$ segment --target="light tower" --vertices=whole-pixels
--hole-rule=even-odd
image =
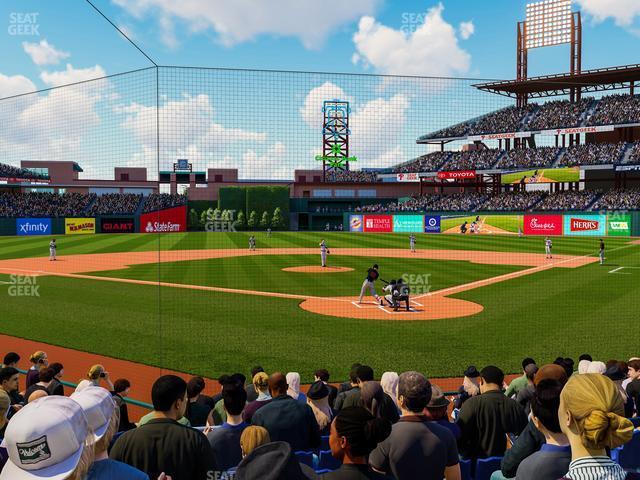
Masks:
[[[323,161],[323,181],[326,180],[326,173],[345,170],[349,170],[349,161],[356,161],[356,157],[349,157],[349,138],[350,134],[349,123],[350,106],[348,101],[343,101],[338,99],[324,100],[322,109],[323,115],[323,152],[322,156],[316,156],[316,161]]]

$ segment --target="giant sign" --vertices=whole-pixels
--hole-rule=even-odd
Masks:
[[[16,233],[20,236],[43,235],[50,235],[52,232],[52,224],[50,218],[16,218]]]
[[[545,236],[550,235],[563,235],[563,215],[547,215],[525,214],[524,217],[524,234],[529,235],[541,235]]]
[[[162,233],[187,232],[187,206],[181,206],[143,214],[140,218],[140,229],[141,233]]]
[[[135,223],[133,218],[101,218],[101,233],[134,233],[135,229]]]
[[[579,214],[575,215],[564,215],[564,234],[571,236],[602,236],[606,235],[606,224],[607,220],[605,215],[595,214]]]

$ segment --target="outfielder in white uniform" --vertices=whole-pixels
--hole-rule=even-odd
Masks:
[[[49,260],[52,261],[56,261],[56,250],[57,248],[55,239],[52,239],[49,245],[49,249],[50,255]]]
[[[552,241],[549,237],[545,237],[545,250],[547,260],[552,258]]]
[[[378,279],[379,275],[378,270],[378,265],[374,264],[372,268],[368,269],[367,276],[364,281],[362,285],[360,294],[359,299],[359,303],[362,303],[362,299],[365,294],[367,287],[372,295],[382,306],[383,305],[383,301],[382,297],[378,296],[375,290],[374,282]]]
[[[326,267],[327,259],[327,255],[330,253],[328,248],[324,239],[322,239],[319,245],[320,247],[321,261],[321,265],[322,267]]]
[[[249,249],[250,251],[254,251],[256,248],[256,241],[254,236],[252,234],[249,238]]]
[[[411,234],[409,238],[410,242],[410,251],[413,253],[415,253],[416,249],[415,247],[416,239],[414,234]]]

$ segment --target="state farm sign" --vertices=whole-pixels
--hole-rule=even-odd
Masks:
[[[187,210],[186,206],[181,206],[144,214],[140,218],[140,229],[141,233],[162,233],[185,232],[187,229]]]
[[[444,180],[453,179],[471,179],[476,178],[476,172],[469,170],[464,170],[460,171],[445,171],[437,173],[437,177]]]
[[[563,215],[533,215],[529,214],[524,216],[524,234],[529,235],[540,235],[544,236],[551,235],[562,235],[563,231]]]

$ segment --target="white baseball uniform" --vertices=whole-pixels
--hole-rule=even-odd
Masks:
[[[415,235],[411,234],[409,238],[410,242],[410,250],[413,252],[415,252],[415,244],[416,240]]]
[[[547,258],[552,258],[551,249],[552,251],[552,243],[551,239],[546,239],[545,242],[545,250]]]
[[[56,260],[56,249],[57,247],[55,242],[53,241],[51,241],[49,245],[50,256],[49,260],[52,261],[52,260]]]
[[[327,255],[328,249],[325,241],[323,241],[318,245],[320,246],[321,262],[322,267],[326,267]]]

